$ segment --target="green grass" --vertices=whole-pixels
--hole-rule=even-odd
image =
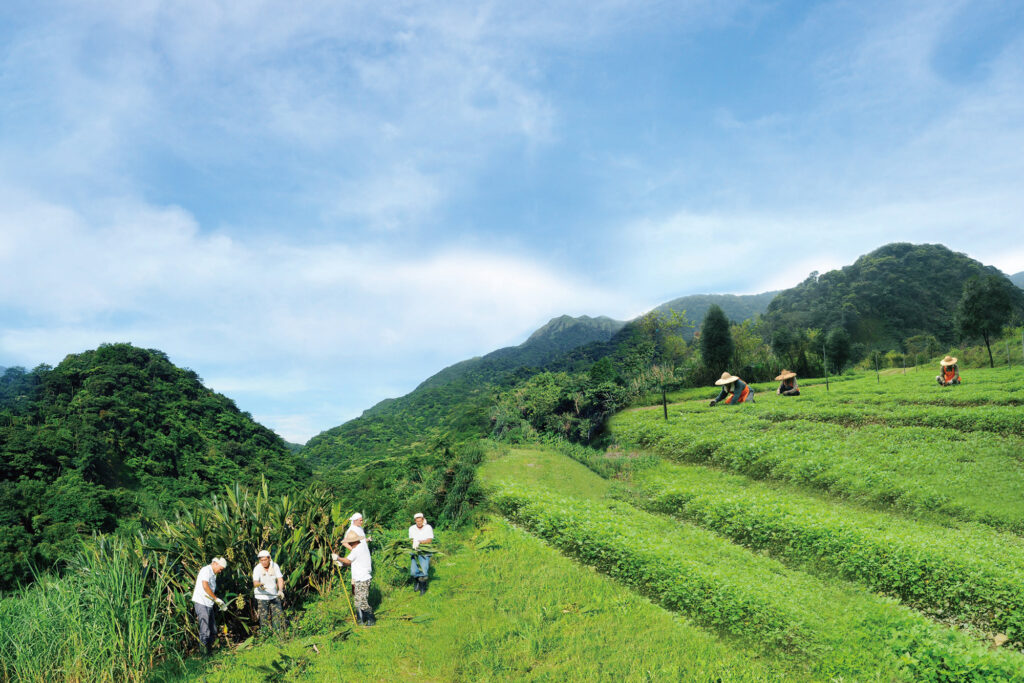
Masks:
[[[718,632],[740,638],[748,647],[801,663],[818,681],[838,677],[855,680],[927,679],[960,671],[953,680],[1013,680],[1024,675],[1024,659],[1006,653],[988,655],[982,646],[966,636],[936,625],[917,613],[842,581],[820,579],[743,549],[707,531],[649,514],[622,502],[574,497],[563,473],[583,466],[567,461],[536,480],[544,484],[501,484],[495,498],[503,512],[564,552],[600,569],[632,588]],[[578,477],[597,476],[583,470]]]
[[[776,658],[759,656],[693,626],[604,577],[565,558],[530,535],[499,520],[490,520],[480,531],[449,539],[429,591],[419,599],[407,587],[383,585],[378,626],[359,630],[347,640],[334,639],[347,628],[336,619],[348,609],[338,596],[313,605],[304,616],[306,634],[299,633],[291,640],[218,656],[208,661],[190,660],[184,673],[158,675],[157,680],[265,681],[265,673],[257,669],[278,661],[304,680],[415,681],[714,681],[797,681],[814,679]]]
[[[0,680],[24,681],[93,680],[144,681],[153,663],[166,656],[177,662],[175,644],[181,636],[180,629],[167,610],[167,581],[152,567],[144,567],[128,558],[122,541],[99,540],[80,555],[61,579],[48,575],[39,576],[35,583],[0,599]]]
[[[636,472],[632,480],[641,493],[629,499],[647,510],[667,513],[712,530],[750,548],[767,550],[772,556],[865,585],[872,590],[900,598],[905,603],[944,619],[954,618],[1006,633],[1012,640],[1024,639],[1024,545],[1018,537],[992,533],[983,528],[952,529],[937,525],[912,522],[890,514],[837,505],[821,498],[773,487],[703,467],[668,465]]]
[[[795,413],[782,422],[761,419],[767,412],[779,410],[775,405],[760,404],[727,409],[702,407],[698,409],[672,410],[668,421],[649,411],[638,410],[621,413],[611,421],[610,432],[622,450],[649,450],[676,461],[717,466],[754,478],[782,481],[881,508],[889,508],[915,515],[929,515],[983,523],[1017,533],[1024,533],[1024,439],[985,432],[965,432],[944,427],[892,426],[870,424],[856,428],[801,419]],[[805,416],[811,416],[820,394],[801,406]]]
[[[549,449],[538,448],[516,448],[510,452],[502,453],[482,466],[479,472],[481,479],[488,482],[514,482],[531,485],[545,485],[557,480],[560,487],[578,497],[595,498],[605,498],[611,485],[609,481],[598,476],[562,455]]]

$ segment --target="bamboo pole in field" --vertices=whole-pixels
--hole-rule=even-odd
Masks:
[[[877,350],[874,355],[875,362],[876,376],[876,380],[879,384],[880,382],[880,378],[878,364],[878,355]]]
[[[1007,338],[1006,341],[1006,345],[1007,357],[1008,367],[1011,368],[1013,367],[1010,353],[1009,338]]]
[[[827,365],[826,346],[823,340],[823,369],[825,374],[826,384],[826,390],[830,392],[829,382],[829,378],[828,374]]]

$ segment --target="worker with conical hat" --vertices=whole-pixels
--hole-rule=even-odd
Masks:
[[[776,393],[782,396],[799,396],[800,394],[796,380],[796,373],[783,368],[780,374],[774,379],[781,382]]]
[[[344,545],[351,549],[348,555],[344,558],[332,552],[332,560],[339,566],[347,566],[351,568],[351,580],[359,624],[372,627],[376,622],[375,617],[368,600],[369,591],[372,575],[372,560],[365,537],[350,529],[346,533],[343,539]]]
[[[961,380],[957,363],[958,359],[954,357],[947,355],[940,362],[940,373],[936,378],[937,383],[941,386],[961,385]]]
[[[727,405],[735,405],[747,402],[753,402],[754,398],[752,389],[738,377],[726,371],[722,373],[721,378],[715,382],[715,385],[722,387],[720,394],[714,399],[711,400],[710,405],[713,406],[723,403]]]

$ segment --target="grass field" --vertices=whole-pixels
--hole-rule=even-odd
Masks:
[[[439,562],[429,591],[420,599],[408,588],[382,579],[378,625],[346,636],[350,628],[343,619],[349,609],[339,595],[312,606],[295,625],[293,639],[217,656],[208,661],[190,660],[185,672],[158,672],[157,680],[256,681],[275,680],[272,666],[279,666],[278,680],[441,681],[588,681],[599,680],[758,681],[811,680],[781,661],[739,650],[589,569],[575,564],[527,533],[497,518],[488,520],[481,529],[445,540],[446,558]]]
[[[587,485],[587,494],[579,494],[582,466],[551,454],[540,458],[536,452],[520,451],[487,466],[482,474],[496,485],[495,501],[508,517],[572,557],[607,574],[627,586],[747,650],[775,658],[788,671],[798,671],[817,680],[1015,680],[1024,675],[1024,659],[1012,653],[990,653],[972,636],[943,626],[916,611],[810,565],[790,566],[743,548],[719,534],[660,515],[651,514],[625,502],[599,497],[600,484]],[[655,470],[640,469],[633,477],[650,476]]]
[[[402,567],[376,567],[378,627],[353,629],[346,619],[348,607],[337,593],[314,603],[294,618],[289,637],[157,669],[155,680],[584,681],[1024,681],[1024,453],[1018,393],[1024,389],[1024,370],[970,370],[962,387],[939,389],[926,371],[850,377],[829,387],[812,385],[796,400],[763,393],[753,405],[709,408],[704,398],[674,403],[667,422],[658,410],[639,408],[619,413],[609,425],[613,444],[607,453],[566,445],[494,449],[480,471],[494,511],[479,527],[440,538],[445,555],[436,562],[430,591],[421,599],[409,588]]]

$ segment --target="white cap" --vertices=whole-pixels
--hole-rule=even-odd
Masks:
[[[356,512],[350,517],[350,521],[353,521],[362,519],[363,517],[360,512]]]
[[[268,557],[268,558],[272,555],[266,550],[261,550],[258,554],[258,558]]]
[[[211,561],[211,565],[214,563],[218,564],[222,567],[226,568],[228,565],[228,561],[223,557],[216,557]]]
[[[414,514],[414,519],[422,517],[424,517],[424,515],[422,513],[418,512]]]

